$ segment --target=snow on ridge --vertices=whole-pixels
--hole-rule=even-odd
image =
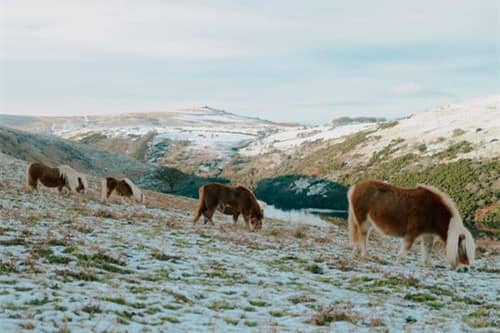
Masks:
[[[263,139],[253,143],[240,151],[241,154],[247,156],[253,156],[265,153],[277,149],[283,151],[300,145],[306,142],[311,142],[319,140],[331,140],[355,133],[363,130],[375,127],[377,123],[361,123],[357,124],[352,124],[335,127],[331,126],[317,126],[307,127],[299,126],[285,129],[275,134],[270,135]]]
[[[361,150],[360,154],[369,154],[382,149],[395,139],[403,139],[405,145],[411,147],[421,144],[427,145],[428,152],[432,153],[445,149],[451,144],[461,141],[466,141],[476,145],[475,150],[462,156],[476,158],[492,156],[498,156],[500,152],[500,143],[494,141],[500,139],[500,127],[496,120],[500,119],[500,109],[499,105],[500,95],[496,95],[465,101],[458,104],[452,104],[438,107],[425,112],[415,114],[407,118],[399,120],[396,126],[380,130],[370,135],[379,137],[380,139]]]

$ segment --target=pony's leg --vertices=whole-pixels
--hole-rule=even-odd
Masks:
[[[198,209],[195,214],[193,221],[193,224],[197,224],[202,214],[202,213],[201,209]]]
[[[239,213],[235,213],[234,215],[233,213],[233,224],[236,225],[239,217]]]
[[[212,218],[215,212],[215,208],[211,208],[213,209],[207,209],[205,214],[204,212],[206,219],[205,225],[208,222],[213,225],[215,225]]]
[[[364,258],[368,257],[367,242],[367,233],[362,232],[361,237],[360,245],[361,253],[361,257]]]
[[[407,236],[402,240],[401,245],[401,247],[397,257],[396,263],[399,264],[401,260],[402,259],[406,257],[408,251],[413,243],[415,238],[412,236]]]
[[[431,253],[434,240],[434,236],[432,235],[423,235],[421,238],[422,259],[424,265],[427,266],[431,263]]]
[[[243,216],[247,230],[251,230],[250,221],[250,216],[243,215]]]
[[[360,235],[360,240],[359,245],[361,252],[361,257],[363,258],[367,258],[368,256],[367,243],[369,234],[372,228],[371,221],[367,220],[361,225],[360,230],[361,230]]]
[[[36,193],[38,193],[38,190],[37,183],[33,183],[35,184],[30,184],[29,189],[29,191]]]

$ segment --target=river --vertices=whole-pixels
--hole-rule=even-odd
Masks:
[[[287,221],[294,223],[301,223],[313,225],[319,225],[324,226],[327,222],[321,216],[336,217],[347,217],[347,211],[342,210],[322,209],[312,208],[300,209],[284,210],[277,208],[270,204],[266,204],[264,208],[264,213],[265,217]]]

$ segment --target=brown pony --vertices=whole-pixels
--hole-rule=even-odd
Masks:
[[[351,187],[348,193],[349,209],[349,214],[348,218],[350,239],[353,244],[355,253],[359,245],[363,257],[367,255],[367,240],[370,229],[374,227],[387,235],[403,238],[401,247],[398,257],[398,261],[405,256],[413,243],[418,237],[422,237],[423,264],[429,264],[431,250],[435,234],[446,244],[446,259],[453,269],[462,269],[467,270],[473,263],[475,252],[475,244],[471,234],[464,226],[455,203],[448,196],[432,186],[420,185],[413,189],[402,188],[376,180],[370,180]]]
[[[211,183],[199,187],[199,204],[194,218],[193,223],[197,223],[202,214],[205,216],[205,223],[209,222],[213,224],[212,218],[216,209],[226,215],[233,215],[233,223],[236,223],[240,214],[243,215],[247,228],[251,230],[259,230],[262,226],[262,221],[264,217],[263,212],[254,195],[250,190],[242,186],[229,186],[217,183]]]
[[[87,181],[85,176],[79,173],[67,165],[61,165],[55,168],[50,167],[41,163],[32,163],[26,168],[27,187],[35,191],[38,191],[38,180],[46,187],[57,187],[60,193],[65,187],[71,192],[84,193],[88,186]]]
[[[141,191],[130,179],[126,178],[120,179],[116,179],[112,177],[108,177],[102,180],[102,185],[101,200],[105,203],[110,196],[114,190],[119,196],[129,198],[133,197],[134,200],[138,203],[145,203],[145,196]]]

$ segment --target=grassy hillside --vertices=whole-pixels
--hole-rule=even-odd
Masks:
[[[478,145],[465,140],[460,136],[464,133],[459,133],[448,142],[435,142],[430,149],[427,145],[412,146],[403,138],[395,138],[381,149],[372,151],[368,156],[365,152],[372,146],[377,144],[381,138],[379,131],[396,126],[397,122],[380,124],[379,128],[362,131],[338,140],[310,142],[288,151],[274,151],[251,158],[243,156],[236,156],[223,172],[223,176],[255,187],[261,179],[300,174],[324,178],[348,186],[363,180],[375,178],[391,182],[401,186],[411,187],[419,183],[434,185],[449,194],[456,202],[466,224],[471,227],[476,235],[487,235],[498,239],[500,235],[500,180],[499,176],[500,162],[498,155],[480,159],[466,158],[467,154],[478,150]],[[441,145],[439,150],[433,147]],[[495,141],[487,143],[492,146]]]
[[[40,134],[33,134],[5,127],[0,126],[0,152],[28,162],[42,162],[49,165],[67,164],[80,171],[99,176],[129,177],[142,187],[147,189],[197,198],[199,185],[214,181],[228,183],[226,179],[200,177],[184,173],[175,168],[159,167],[142,162],[127,156],[95,149],[87,145]]]
[[[6,127],[0,126],[0,151],[8,155],[31,162],[42,162],[50,165],[67,164],[78,170],[89,173],[102,176],[107,175],[135,177],[149,172],[152,168],[151,166],[124,155],[114,154],[108,152],[95,149],[83,144],[75,143],[71,141],[39,134],[33,134],[13,129]]]
[[[421,267],[419,246],[414,246],[405,259],[395,263],[399,239],[373,236],[369,240],[371,259],[364,260],[352,255],[345,222],[312,224],[266,219],[261,231],[247,232],[242,220],[234,226],[231,216],[215,215],[215,225],[192,224],[192,214],[197,202],[181,197],[149,192],[147,205],[139,208],[113,200],[105,204],[99,201],[99,189],[95,187],[84,196],[61,196],[55,191],[28,192],[23,182],[26,163],[0,153],[0,305],[0,331],[5,332],[158,332],[398,332],[402,330],[417,332],[494,332],[498,326],[498,273],[499,251],[478,242],[478,256],[470,273],[452,272],[445,261],[442,249],[436,247],[430,267]],[[90,177],[90,182],[96,184],[96,177]]]

